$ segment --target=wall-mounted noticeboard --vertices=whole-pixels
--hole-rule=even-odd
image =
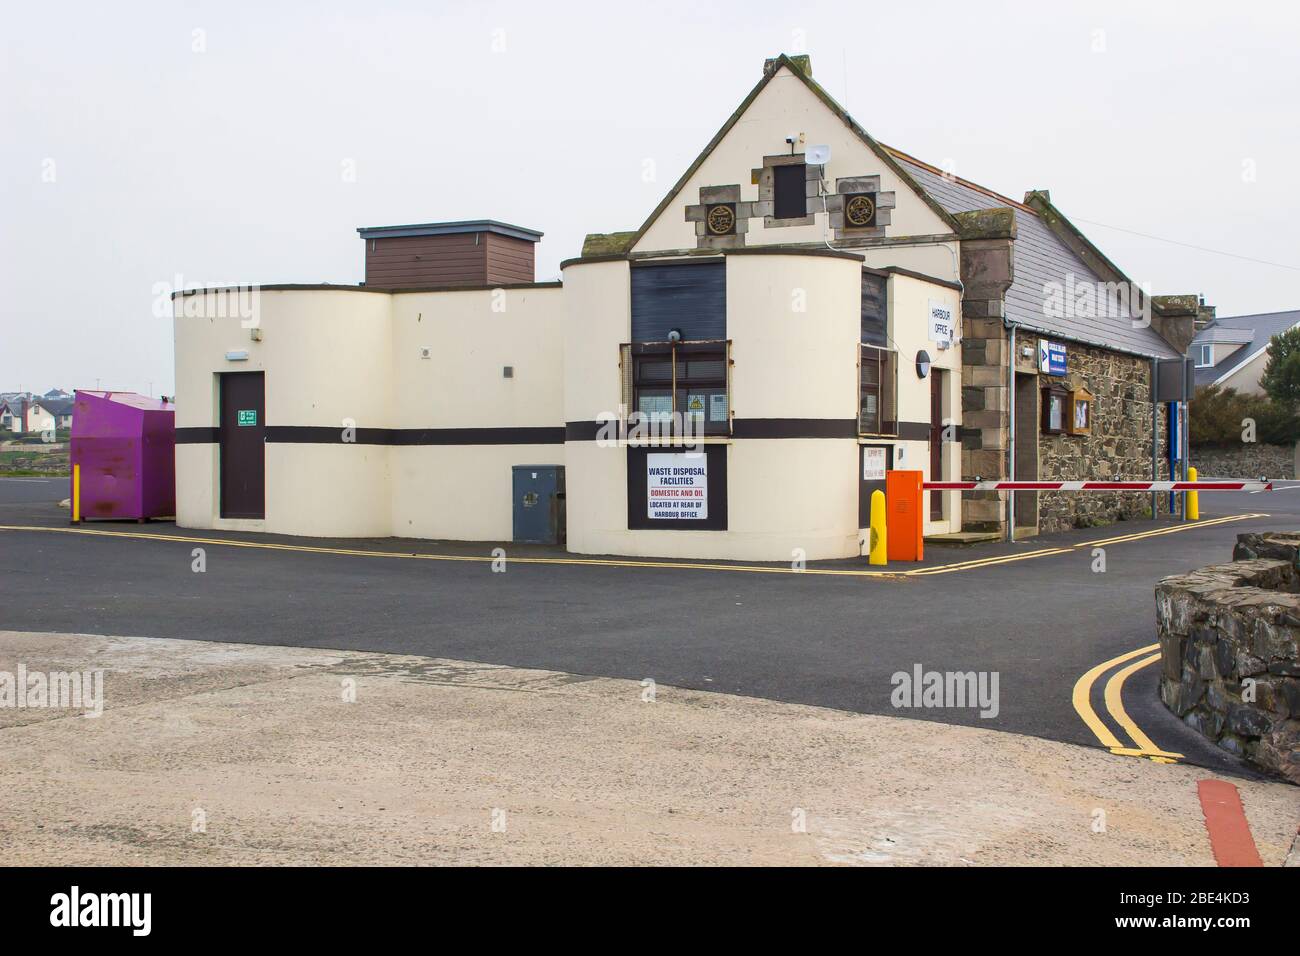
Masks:
[[[1070,393],[1069,400],[1067,432],[1073,435],[1091,435],[1094,404],[1094,395],[1082,387],[1074,390]]]

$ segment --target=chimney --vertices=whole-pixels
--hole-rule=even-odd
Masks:
[[[812,78],[811,57],[806,54],[785,54],[786,58],[794,68],[810,79]],[[779,61],[779,57],[765,59],[763,70],[764,74],[771,72]]]
[[[544,233],[490,220],[358,228],[358,232],[365,243],[365,286],[387,290],[491,286],[535,281],[535,245]]]

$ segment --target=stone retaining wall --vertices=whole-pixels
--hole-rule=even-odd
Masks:
[[[1262,476],[1272,479],[1296,479],[1297,446],[1287,446],[1258,443],[1243,443],[1227,447],[1211,446],[1193,446],[1190,453],[1191,464],[1198,469],[1198,477],[1254,479]]]
[[[1162,660],[1160,698],[1175,715],[1226,750],[1242,756],[1261,767],[1300,785],[1300,533],[1239,534],[1233,562],[1163,579],[1155,590],[1158,631]]]

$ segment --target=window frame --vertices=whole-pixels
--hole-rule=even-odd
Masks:
[[[898,353],[896,349],[865,343],[858,343],[858,382],[857,419],[859,436],[897,437],[898,431]],[[863,412],[863,397],[873,388],[876,400],[876,414],[873,422],[867,422]],[[866,373],[874,365],[877,371],[876,381],[869,388]]]
[[[648,417],[644,421],[653,428],[658,427],[665,436],[686,437],[680,427],[685,423],[687,411],[679,408],[679,401],[685,402],[693,390],[701,390],[710,397],[720,390],[726,399],[726,419],[720,422],[712,420],[707,405],[702,415],[703,430],[690,436],[729,437],[732,433],[733,414],[731,393],[732,365],[730,339],[715,339],[672,342],[625,343],[619,347],[624,394],[623,399],[627,416],[640,413],[642,391],[667,392],[670,399],[669,420],[671,430],[664,429],[662,421]],[[678,368],[683,366],[689,371],[691,362],[722,362],[722,375],[679,378]],[[644,380],[641,373],[642,367],[650,364],[668,364],[671,369],[671,380]]]
[[[1196,361],[1194,367],[1197,368],[1208,368],[1213,367],[1213,343],[1203,343],[1198,346],[1199,350],[1199,357]]]
[[[808,163],[790,163],[772,167],[772,217],[775,221],[786,222],[801,220],[809,216],[807,191],[808,173]],[[798,170],[797,187],[799,203],[799,213],[793,214],[782,214],[781,201],[781,194],[785,191],[796,187],[787,185],[784,190],[781,185],[788,180],[797,180],[793,172],[781,172],[784,170]],[[791,213],[793,210],[785,210],[786,213]]]

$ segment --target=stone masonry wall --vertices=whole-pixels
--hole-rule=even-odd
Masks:
[[[1095,396],[1091,436],[1039,434],[1039,477],[1043,480],[1151,480],[1151,369],[1150,360],[1068,342],[1068,374],[1062,379],[1039,375],[1040,387],[1059,380],[1068,388],[1084,387]],[[1044,492],[1039,497],[1039,531],[1043,533],[1152,516],[1150,493]],[[1159,457],[1157,479],[1169,478],[1167,419],[1163,408],[1158,418]],[[1157,495],[1157,514],[1168,514],[1168,494]]]
[[[964,299],[962,387],[962,474],[964,479],[1005,477],[1008,434],[1009,408],[1006,367],[1008,351],[1007,336],[1000,318],[971,317],[968,313],[977,309],[969,301]],[[999,531],[1004,527],[1005,517],[1003,499],[997,492],[966,492],[963,496],[963,529],[970,531]]]
[[[1254,479],[1262,476],[1272,479],[1295,479],[1297,447],[1254,443],[1243,443],[1226,447],[1210,446],[1194,446],[1190,453],[1190,463],[1198,469],[1198,477]]]
[[[1005,295],[1013,280],[1014,212],[1008,208],[959,214],[963,230],[961,246],[962,306],[962,449],[961,472],[964,479],[1006,477],[1009,419],[1007,364],[1009,359],[1007,333],[1003,323]],[[1004,497],[996,492],[963,492],[962,497],[962,527],[969,531],[1000,531],[1005,528],[1006,514]]]
[[[1165,705],[1183,721],[1220,746],[1300,785],[1300,592],[1300,572],[1296,571],[1300,544],[1299,534],[1240,534],[1232,563],[1204,568],[1188,574],[1164,578],[1155,589],[1158,632],[1162,661],[1160,696]]]

